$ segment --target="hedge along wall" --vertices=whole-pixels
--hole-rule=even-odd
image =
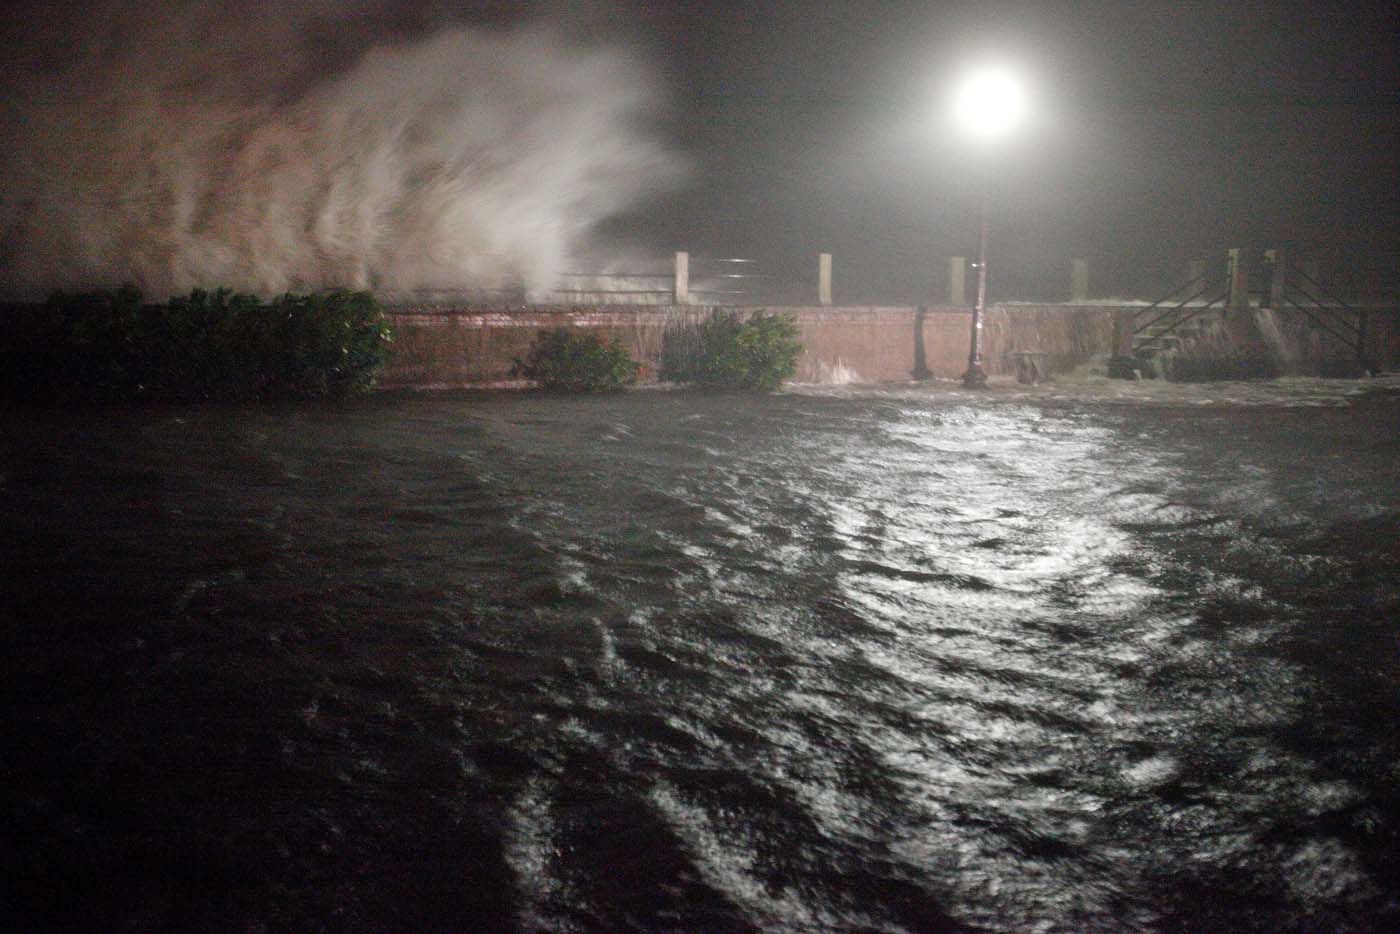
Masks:
[[[621,341],[642,364],[641,381],[655,381],[666,328],[704,320],[716,309],[706,306],[606,306],[582,308],[525,307],[516,310],[419,306],[389,309],[395,330],[394,354],[378,383],[385,388],[442,388],[521,385],[510,376],[514,359],[525,357],[539,329],[570,326],[597,329],[607,338]],[[916,365],[916,338],[922,334],[925,366],[934,378],[958,379],[967,367],[971,315],[968,309],[936,306],[922,310],[911,307],[769,307],[769,312],[795,316],[804,348],[795,381],[810,383],[888,382],[910,380]],[[1018,306],[989,308],[983,335],[984,366],[991,375],[1014,373],[1015,351],[1045,352],[1052,372],[1066,372],[1111,349],[1113,309],[1100,307]]]
[[[510,374],[516,360],[525,359],[539,331],[562,327],[597,329],[605,339],[620,341],[641,364],[640,381],[656,381],[664,333],[668,326],[704,320],[710,308],[617,307],[577,308],[525,307],[511,310],[416,307],[390,309],[395,336],[394,353],[378,382],[381,387],[431,389],[477,386],[506,387],[526,384]]]

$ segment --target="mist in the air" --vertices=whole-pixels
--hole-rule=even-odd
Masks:
[[[647,127],[663,96],[628,49],[581,42],[551,22],[479,23],[404,7],[390,16],[382,3],[282,3],[89,4],[66,17],[37,13],[6,31],[14,64],[0,80],[0,123],[7,141],[0,160],[0,294],[23,296],[131,282],[159,297],[199,286],[230,286],[263,294],[335,287],[367,288],[401,298],[432,289],[544,293],[578,253],[598,254],[589,236],[598,224],[675,181],[682,169]]]

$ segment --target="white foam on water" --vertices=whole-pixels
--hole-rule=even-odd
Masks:
[[[557,553],[555,558],[560,576],[559,580],[561,591],[567,594],[590,594],[595,592],[589,581],[589,572],[588,565],[572,555]]]
[[[1335,780],[1310,783],[1303,791],[1302,796],[1308,807],[1309,813],[1320,814],[1354,805],[1363,800],[1364,795],[1362,791],[1346,781]]]
[[[749,922],[762,928],[814,930],[859,924],[873,925],[869,919],[836,916],[806,902],[787,890],[774,890],[758,877],[756,852],[741,841],[721,832],[703,808],[687,801],[667,782],[659,781],[652,788],[647,798],[658,815],[682,842],[689,860],[705,883],[744,913]]]
[[[1143,760],[1122,771],[1121,775],[1129,784],[1140,787],[1148,787],[1162,784],[1176,777],[1181,772],[1181,763],[1175,758],[1164,753]]]
[[[562,904],[566,893],[554,869],[554,862],[558,858],[557,831],[552,815],[552,804],[554,792],[552,779],[538,776],[531,778],[506,811],[506,824],[503,836],[503,858],[513,873],[520,902],[517,915],[523,928],[528,930],[551,926],[551,904]]]
[[[1158,380],[1076,379],[1069,375],[1057,375],[1054,380],[1030,388],[996,377],[988,389],[972,392],[946,381],[875,387],[850,385],[835,387],[810,385],[790,388],[791,392],[847,398],[873,396],[974,406],[979,412],[1010,404],[1079,403],[1140,406],[1291,407],[1346,406],[1356,397],[1372,391],[1400,391],[1400,372],[1379,374],[1362,381],[1313,377],[1294,377],[1236,382],[1180,383]]]
[[[1339,840],[1332,838],[1315,838],[1304,841],[1282,863],[1283,874],[1290,888],[1303,903],[1334,902],[1346,900],[1357,901],[1374,896],[1376,888],[1357,853]]]
[[[622,664],[617,652],[616,640],[609,626],[601,619],[595,617],[590,619],[590,624],[597,634],[598,640],[598,666],[601,671],[615,675],[621,668]],[[643,618],[644,611],[634,611],[634,617]]]

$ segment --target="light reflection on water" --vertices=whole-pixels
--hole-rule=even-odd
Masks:
[[[3,801],[18,835],[6,848],[40,920],[346,927],[442,927],[464,917],[492,927],[571,928],[1369,928],[1400,919],[1396,618],[1400,600],[1400,438],[1395,397],[1355,397],[1355,384],[1297,380],[1243,385],[1072,384],[971,394],[947,387],[802,390],[763,401],[656,391],[593,400],[491,395],[379,399],[344,410],[199,408],[5,414],[2,500],[10,623],[5,636],[9,748],[25,750]]]

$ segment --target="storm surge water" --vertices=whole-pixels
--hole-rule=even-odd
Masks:
[[[843,389],[752,399],[658,391],[584,400],[523,395],[380,398],[341,409],[144,409],[0,415],[0,563],[3,573],[0,870],[24,899],[15,912],[41,927],[186,929],[857,930],[1382,930],[1400,923],[1400,662],[1394,625],[1400,614],[1400,398],[1354,398],[1315,380],[1305,385],[1166,387],[1162,399],[1056,399],[1057,390]]]
[[[661,97],[633,56],[620,49],[577,45],[549,27],[488,28],[410,12],[430,4],[302,3],[91,3],[13,21],[5,30],[8,63],[0,83],[0,121],[6,140],[0,160],[0,291],[11,297],[41,297],[54,288],[110,287],[130,280],[155,297],[218,285],[271,295],[290,289],[367,288],[392,299],[423,289],[546,291],[598,223],[679,178],[680,165],[645,128]]]

